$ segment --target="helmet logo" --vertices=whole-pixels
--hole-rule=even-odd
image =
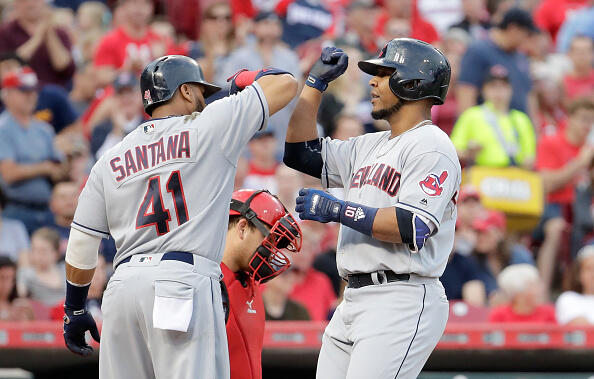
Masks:
[[[151,91],[147,89],[144,93],[144,99],[147,105],[153,103],[150,92]]]

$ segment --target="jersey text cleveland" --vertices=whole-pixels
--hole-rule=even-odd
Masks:
[[[119,182],[126,178],[143,170],[152,168],[170,160],[181,158],[190,158],[191,153],[189,131],[184,131],[178,134],[162,137],[157,141],[150,144],[144,145],[136,146],[125,151],[124,155],[118,155],[110,160],[110,165],[113,172],[116,176],[115,180]]]

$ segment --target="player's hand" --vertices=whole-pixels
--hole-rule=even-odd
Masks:
[[[249,71],[246,69],[242,69],[227,79],[227,82],[231,82],[229,91],[229,95],[235,94],[239,92],[263,76],[268,75],[275,75],[290,74],[289,72],[282,70],[274,68],[269,68],[256,71]]]
[[[94,319],[86,309],[79,310],[75,310],[65,306],[64,308],[65,312],[63,328],[63,333],[66,346],[72,352],[83,356],[87,356],[92,353],[93,348],[86,343],[85,338],[85,334],[88,329],[92,337],[96,342],[100,342],[100,336]]]
[[[304,188],[299,190],[299,196],[296,200],[296,213],[297,211],[301,220],[312,220],[324,223],[331,222],[339,222],[342,208],[344,203],[328,193],[320,190]]]
[[[306,84],[311,87],[318,89],[322,91],[325,90],[329,82],[333,81],[345,72],[348,66],[348,55],[342,50],[335,47],[325,47],[322,52],[320,58],[314,65],[306,81]]]

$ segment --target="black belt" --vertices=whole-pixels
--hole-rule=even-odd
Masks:
[[[399,281],[408,281],[410,278],[410,274],[397,274],[392,271],[388,270],[384,270],[371,273],[350,274],[347,276],[348,288],[359,288],[371,285],[387,283]],[[374,283],[374,277],[377,273],[376,281]]]
[[[193,254],[188,252],[178,251],[170,251],[172,252],[167,252],[162,255],[161,261],[166,260],[174,260],[184,262],[193,265],[194,261]],[[129,256],[121,261],[116,265],[114,270],[122,264],[130,262],[132,256]]]

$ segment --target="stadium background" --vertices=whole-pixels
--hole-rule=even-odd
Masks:
[[[442,281],[452,304],[447,330],[420,378],[591,378],[594,370],[594,248],[588,247],[593,235],[594,83],[594,1],[587,0],[110,0],[0,0],[0,56],[1,105],[0,130],[0,368],[23,368],[38,378],[96,377],[97,354],[86,360],[66,352],[61,337],[61,308],[64,290],[63,259],[76,200],[94,161],[148,116],[143,113],[137,77],[146,63],[162,54],[184,54],[199,60],[207,80],[227,88],[226,79],[241,68],[257,69],[271,65],[291,72],[302,81],[324,46],[332,44],[343,48],[351,57],[347,73],[329,86],[318,117],[320,135],[343,139],[387,128],[370,117],[368,77],[358,71],[356,61],[375,55],[391,37],[414,37],[437,45],[448,57],[454,70],[446,104],[434,108],[433,121],[452,137],[464,168],[465,183],[459,197],[459,219],[454,250]],[[293,269],[269,283],[263,291],[268,320],[263,358],[264,378],[313,377],[321,333],[344,289],[334,264],[337,226],[303,222],[304,248],[294,259]],[[270,119],[268,130],[251,140],[237,169],[236,188],[268,188],[292,210],[297,189],[320,184],[282,165],[283,138],[294,103]],[[112,240],[104,240],[88,306],[99,321],[101,296],[109,276],[115,247]],[[45,132],[24,137],[15,131],[32,123]],[[0,377],[33,377],[28,373],[0,370]],[[22,176],[17,165],[35,165],[37,171]],[[47,155],[39,154],[39,143],[56,147]],[[301,311],[288,313],[286,303]]]

